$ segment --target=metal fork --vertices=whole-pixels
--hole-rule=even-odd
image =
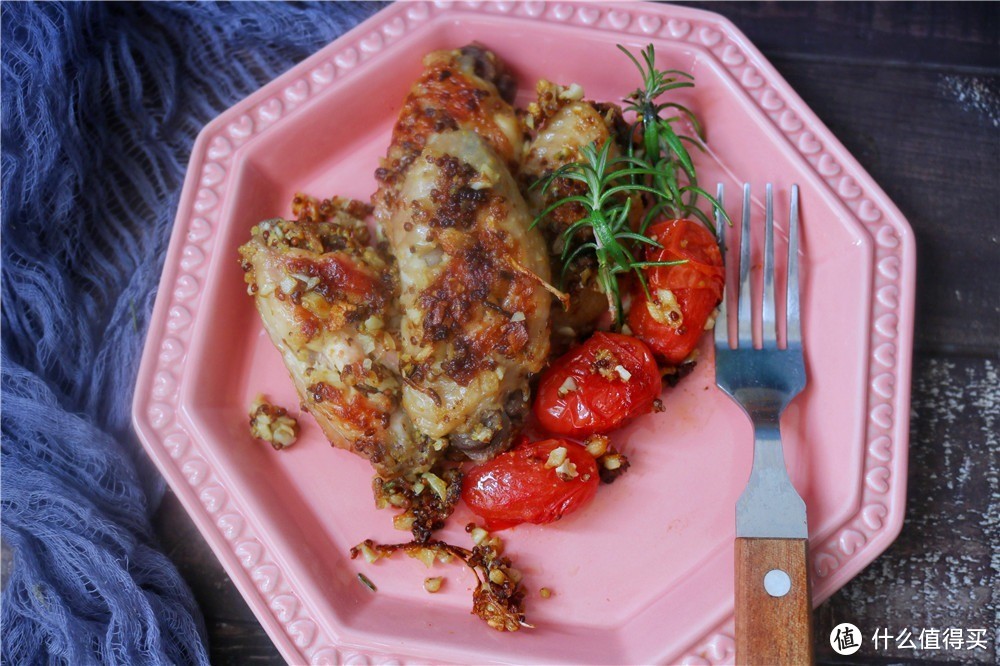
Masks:
[[[739,256],[739,279],[736,341],[730,341],[727,311],[728,293],[723,299],[715,328],[716,384],[736,401],[751,419],[754,431],[754,455],[750,478],[736,505],[736,659],[739,664],[800,664],[813,662],[811,631],[811,597],[807,564],[808,536],[805,504],[791,483],[784,463],[779,424],[781,413],[806,384],[800,322],[798,265],[799,187],[792,185],[789,215],[785,347],[779,348],[775,288],[773,185],[766,185],[764,259],[763,263],[764,285],[760,317],[762,324],[762,349],[754,349],[753,338],[750,271],[751,255],[751,204],[749,183],[744,185]],[[724,225],[719,212],[716,216],[720,247],[725,255]],[[721,202],[725,191],[720,183],[717,196]]]

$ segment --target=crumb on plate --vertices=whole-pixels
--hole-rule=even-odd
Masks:
[[[263,395],[259,395],[252,404],[250,410],[250,431],[253,437],[270,443],[275,450],[281,450],[289,447],[295,442],[299,433],[299,425],[296,419],[288,415],[286,409],[269,403]]]

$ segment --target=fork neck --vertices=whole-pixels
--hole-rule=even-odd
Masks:
[[[779,429],[768,425],[759,425],[755,428],[754,439],[754,453],[752,465],[752,475],[777,475],[790,483],[785,463]]]
[[[773,405],[763,405],[757,408],[745,406],[745,410],[749,416],[754,426],[755,435],[761,435],[765,433],[773,434],[772,437],[779,437],[780,423],[779,425],[780,410],[776,410]]]
[[[754,421],[754,437],[755,441],[767,442],[774,441],[780,442],[780,430],[777,422],[766,422]]]

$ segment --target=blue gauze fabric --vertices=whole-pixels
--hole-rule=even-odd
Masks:
[[[207,121],[378,10],[376,4],[34,4],[2,4],[2,434],[2,538],[15,560],[2,597],[2,661],[11,664],[63,663],[74,664],[207,663],[206,631],[192,594],[168,558],[158,550],[150,519],[164,485],[139,447],[130,426],[130,405],[141,351],[186,165],[196,134]]]

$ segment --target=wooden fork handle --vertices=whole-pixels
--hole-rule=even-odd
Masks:
[[[811,594],[807,565],[808,541],[804,539],[755,538],[737,538],[735,544],[735,581],[736,663],[742,665],[789,665],[812,664],[814,660],[811,619],[812,615]],[[785,588],[785,583],[791,583],[786,593],[780,594]],[[765,588],[765,576],[768,580]]]

